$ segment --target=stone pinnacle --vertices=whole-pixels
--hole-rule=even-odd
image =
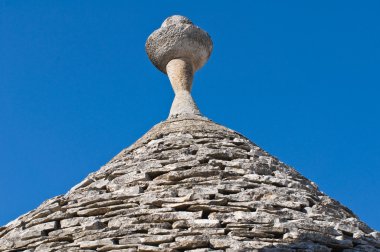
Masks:
[[[210,56],[213,45],[209,34],[193,24],[188,18],[179,15],[175,15],[168,18],[162,23],[161,27],[153,32],[148,38],[145,45],[146,51],[150,60],[159,70],[168,75],[171,84],[175,93],[175,97],[170,111],[169,118],[175,118],[182,115],[201,115],[201,114],[191,95],[192,82],[194,73],[204,65]]]

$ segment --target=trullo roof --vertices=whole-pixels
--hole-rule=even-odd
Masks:
[[[176,94],[169,119],[155,126],[134,144],[121,152],[98,171],[90,175],[66,194],[47,200],[36,209],[22,216],[0,229],[0,251],[191,251],[195,252],[216,251],[346,251],[380,251],[380,234],[359,220],[352,211],[318,190],[317,186],[293,169],[269,154],[240,134],[213,122],[201,115],[190,94],[192,74],[205,63],[212,51],[212,43],[208,35],[182,16],[172,16],[165,21],[162,28],[151,35],[147,43],[148,55],[159,69],[168,74]]]

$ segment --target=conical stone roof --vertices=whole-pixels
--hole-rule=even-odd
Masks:
[[[197,249],[193,251],[246,251],[263,248],[267,250],[284,247],[284,251],[379,251],[380,245],[379,234],[362,222],[348,209],[318,190],[317,186],[290,167],[281,162],[238,133],[202,117],[194,116],[167,120],[155,126],[133,145],[120,153],[98,171],[90,175],[66,194],[46,201],[39,207],[14,221],[1,230],[0,250],[59,251],[178,251]]]
[[[171,116],[167,120],[156,125],[134,144],[121,152],[99,170],[91,174],[66,194],[47,200],[36,209],[22,216],[0,229],[0,251],[198,251],[351,251],[380,251],[380,233],[375,231],[359,220],[352,211],[318,190],[317,186],[293,169],[269,154],[240,134],[201,116],[189,93],[185,100],[180,97],[173,104]]]

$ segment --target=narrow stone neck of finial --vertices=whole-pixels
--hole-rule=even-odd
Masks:
[[[169,62],[166,67],[166,71],[170,81],[173,89],[176,94],[179,92],[184,91],[186,90],[190,92],[191,90],[193,80],[194,70],[193,64],[188,59],[184,58],[178,58],[170,61]]]
[[[184,58],[177,58],[179,59],[174,59],[169,62],[166,67],[166,71],[170,80],[173,89],[175,93],[175,97],[170,111],[169,118],[177,117],[179,116],[188,114],[193,115],[201,115],[201,114],[192,97],[190,92],[191,92],[193,78],[194,72],[194,67],[192,63],[188,59]]]

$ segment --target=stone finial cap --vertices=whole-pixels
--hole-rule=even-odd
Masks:
[[[203,66],[210,56],[212,49],[212,42],[210,37],[207,33],[196,26],[186,17],[175,15],[166,19],[158,30],[154,31],[148,38],[145,47],[149,58],[154,65],[161,71],[168,75],[172,86],[175,93],[175,97],[170,111],[169,118],[176,118],[180,116],[201,115],[199,110],[191,95],[193,76],[196,71]]]
[[[160,28],[155,31],[148,37],[145,46],[146,51],[150,60],[158,69],[164,73],[167,73],[166,66],[172,59],[185,58],[193,64],[194,72],[201,68],[206,62],[210,56],[213,46],[212,41],[208,33],[196,26],[186,17],[178,15],[173,15],[175,16],[168,17],[162,24]]]

